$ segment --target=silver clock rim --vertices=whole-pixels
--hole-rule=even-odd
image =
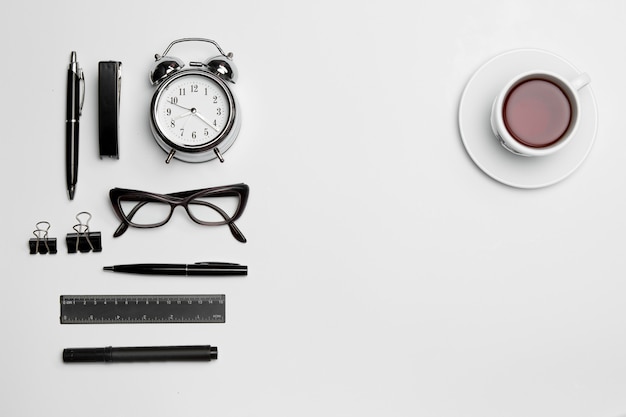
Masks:
[[[207,71],[195,69],[190,69],[186,70],[182,70],[161,83],[154,94],[151,103],[151,127],[156,140],[163,149],[168,153],[172,150],[176,150],[175,158],[184,160],[188,160],[179,157],[178,152],[193,155],[197,157],[204,153],[208,153],[209,158],[204,160],[214,159],[215,156],[213,150],[229,139],[232,134],[236,135],[239,129],[234,129],[237,118],[237,107],[235,98],[230,89],[219,77]],[[161,129],[157,121],[157,117],[156,104],[159,100],[164,90],[173,82],[179,78],[190,75],[196,75],[207,78],[216,83],[223,91],[227,98],[229,109],[229,116],[224,128],[217,137],[206,143],[196,146],[190,145],[182,146],[171,141]],[[221,150],[223,153],[231,145],[227,143],[225,149]]]

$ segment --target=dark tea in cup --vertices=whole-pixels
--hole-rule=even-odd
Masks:
[[[572,118],[572,106],[565,92],[557,85],[547,80],[541,79],[530,79],[519,84],[510,91],[504,103],[503,115],[506,128],[516,140],[527,146],[535,148],[541,148],[553,145],[560,140],[569,128]]]

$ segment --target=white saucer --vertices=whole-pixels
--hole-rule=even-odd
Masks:
[[[557,153],[549,156],[533,157],[518,156],[505,149],[494,135],[490,125],[490,114],[493,101],[503,86],[515,75],[526,71],[541,69],[558,73],[572,79],[582,72],[561,57],[545,51],[533,49],[521,49],[507,52],[491,59],[478,69],[467,84],[461,98],[459,109],[459,127],[463,143],[469,155],[479,168],[492,178],[504,184],[519,188],[539,188],[554,184],[566,178],[580,166],[590,151],[595,139],[597,128],[597,105],[591,88],[592,82],[580,90],[581,117],[577,132],[568,145]]]

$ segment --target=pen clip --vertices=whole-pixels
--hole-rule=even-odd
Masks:
[[[85,83],[84,74],[82,68],[78,68],[79,83],[81,95],[81,100],[79,108],[79,116],[82,116],[82,111],[85,99]]]
[[[236,263],[222,262],[214,262],[208,261],[210,262],[195,262],[194,265],[198,265],[217,266],[238,266],[240,265]]]

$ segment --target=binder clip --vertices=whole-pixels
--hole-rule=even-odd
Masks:
[[[36,230],[32,231],[36,238],[32,238],[29,240],[30,254],[57,254],[57,249],[56,238],[48,238],[48,231],[50,228],[50,223],[46,221],[41,221],[36,224]]]
[[[87,212],[81,212],[76,215],[76,219],[79,223],[73,226],[75,233],[68,233],[66,236],[66,241],[69,254],[79,252],[83,253],[90,252],[102,252],[101,239],[101,232],[93,232],[89,231],[89,226],[88,224],[92,216]]]

